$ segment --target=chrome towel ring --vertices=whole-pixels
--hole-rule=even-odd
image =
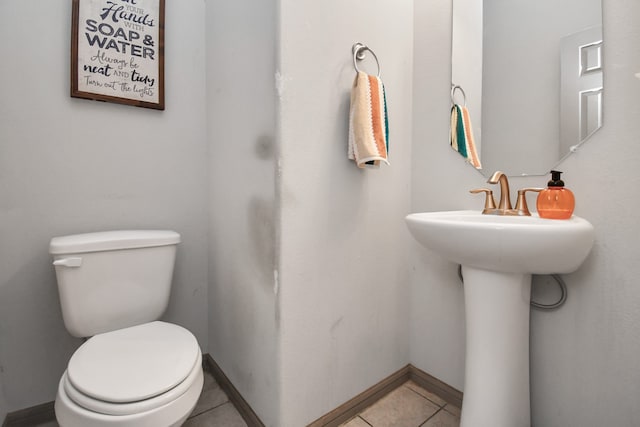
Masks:
[[[458,90],[462,93],[463,101],[463,106],[466,107],[466,95],[464,91],[461,86],[457,85],[456,85],[452,83],[451,95],[451,101],[452,105],[456,105],[455,98],[455,94],[456,90]]]
[[[369,51],[372,55],[376,62],[377,68],[377,77],[380,77],[381,69],[379,61],[375,53],[367,46],[361,43],[355,43],[352,47],[353,58],[353,62],[356,72],[362,71],[358,68],[357,61],[365,59],[365,51]]]

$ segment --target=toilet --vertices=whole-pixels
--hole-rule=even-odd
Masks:
[[[158,320],[168,305],[177,244],[181,241],[179,233],[163,230],[128,230],[80,234],[53,238],[49,247],[56,273],[63,318],[66,328],[72,336],[88,338],[73,354],[59,383],[55,404],[56,419],[61,427],[170,427],[182,425],[196,405],[203,386],[202,355],[197,341],[192,333],[180,326]]]

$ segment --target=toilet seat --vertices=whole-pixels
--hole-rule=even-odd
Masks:
[[[65,391],[62,380],[60,382],[55,402],[56,419],[61,427],[181,427],[196,405],[203,386],[203,371],[199,369],[193,382],[186,392],[170,402],[155,409],[129,415],[116,416],[103,414],[86,409],[72,401]]]
[[[78,405],[88,410],[107,415],[129,415],[151,410],[166,404],[178,398],[190,388],[201,370],[201,353],[195,337],[188,330],[176,325],[158,321],[94,336],[82,345],[73,355],[61,383],[68,397]]]

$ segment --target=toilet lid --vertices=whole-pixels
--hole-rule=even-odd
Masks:
[[[166,392],[184,381],[197,362],[200,350],[196,339],[189,331],[177,325],[158,321],[93,336],[74,353],[68,365],[67,376],[69,381],[79,391],[93,398],[107,402],[124,403],[148,399]]]

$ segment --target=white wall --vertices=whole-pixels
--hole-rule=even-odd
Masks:
[[[412,40],[413,2],[408,0],[390,2],[381,0],[356,2],[280,0],[280,111],[281,163],[280,200],[281,253],[280,270],[281,378],[280,427],[292,427],[306,425],[405,365],[408,360],[407,324],[409,303],[404,216],[408,213],[411,158]],[[349,93],[355,74],[351,57],[351,47],[356,41],[369,45],[379,58],[386,88],[390,122],[390,165],[377,170],[360,170],[346,158]],[[375,65],[368,61],[362,67],[375,74]]]
[[[267,426],[278,426],[279,378],[278,363],[278,312],[274,273],[277,261],[275,184],[277,171],[276,100],[275,90],[277,5],[275,0],[258,2],[208,0],[206,4],[207,48],[207,134],[210,148],[208,163],[210,170],[210,223],[209,352],[250,405]]]
[[[435,0],[416,0],[414,10],[414,73],[412,169],[412,212],[479,208],[481,201],[467,194],[467,188],[477,188],[481,175],[465,162],[448,144],[451,65],[448,59],[450,55],[451,3]],[[457,282],[456,266],[441,260],[433,253],[423,248],[416,241],[411,241],[410,257],[412,278],[410,332],[410,362],[420,368],[462,391],[464,380],[464,313],[462,288]]]
[[[267,426],[304,426],[406,364],[408,359],[407,322],[408,291],[404,255],[403,224],[394,220],[408,213],[412,53],[412,1],[393,5],[379,0],[365,8],[335,3],[299,2],[261,3],[208,1],[207,6],[208,96],[208,136],[211,146],[211,229],[209,321],[209,351]],[[358,40],[372,45],[381,60],[391,116],[391,167],[375,171],[360,171],[345,158],[349,92],[355,72],[351,62],[351,45]],[[276,106],[279,119],[276,133]]]
[[[640,160],[640,147],[637,143],[640,82],[633,74],[640,72],[640,56],[638,52],[640,5],[636,0],[604,1],[605,79],[605,121],[603,129],[559,167],[577,199],[576,214],[592,221],[596,230],[596,243],[590,256],[578,272],[564,277],[569,287],[569,297],[565,306],[553,313],[532,311],[531,343],[532,424],[547,427],[636,426],[640,417],[637,398],[640,394],[640,367],[637,356],[640,352],[640,289],[638,285],[640,248],[635,237],[638,229],[636,212],[640,207],[635,190],[640,182],[636,166]],[[414,121],[413,210],[479,208],[482,202],[467,195],[467,190],[484,184],[484,179],[452,154],[446,145],[449,73],[447,61],[435,62],[434,58],[447,56],[447,46],[434,49],[435,42],[448,37],[448,7],[435,0],[417,0],[416,5],[416,77],[414,117],[427,119]],[[413,261],[413,302],[411,325],[411,363],[461,390],[464,382],[464,330],[463,294],[456,275],[455,266],[416,246]],[[511,178],[512,188],[545,184],[545,178]],[[534,289],[533,298],[551,300],[555,296]]]
[[[181,233],[183,242],[179,247],[171,301],[165,319],[185,326],[195,333],[203,349],[207,349],[207,177],[205,120],[204,5],[202,1],[167,1],[166,40],[166,111],[161,111],[69,98],[69,72],[71,5],[70,1],[3,0],[0,5],[0,55],[3,59],[0,74],[0,382],[3,387],[6,404],[0,407],[9,412],[53,400],[58,381],[70,356],[81,341],[70,338],[62,322],[55,278],[48,253],[48,241],[55,235],[119,228],[170,228]]]
[[[596,244],[584,267],[568,278],[571,294],[565,308],[549,316],[539,313],[532,314],[532,397],[535,424],[553,427],[570,425],[591,426],[611,425],[622,426],[636,426],[640,421],[640,408],[637,404],[640,393],[640,364],[637,357],[640,352],[640,289],[637,285],[640,274],[640,246],[635,237],[638,231],[637,213],[640,202],[634,195],[640,182],[637,166],[640,161],[640,147],[637,143],[640,87],[640,80],[634,75],[640,71],[640,53],[637,49],[640,32],[637,23],[640,18],[640,4],[633,0],[616,1],[604,0],[605,88],[604,100],[605,116],[604,127],[580,151],[561,166],[577,197],[577,214],[591,220],[596,230]]]

